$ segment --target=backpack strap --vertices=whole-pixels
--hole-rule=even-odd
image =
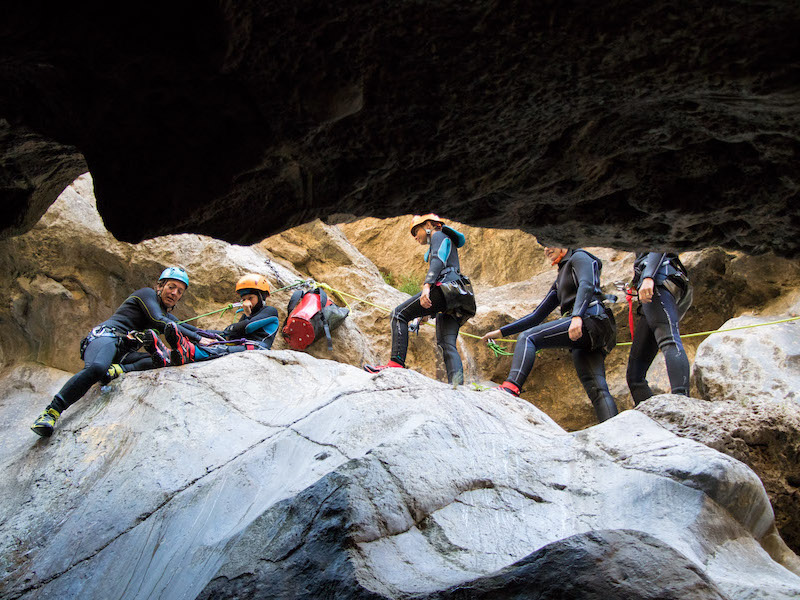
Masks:
[[[326,318],[324,309],[328,301],[327,293],[321,288],[317,288],[313,291],[319,294],[321,303],[320,310],[320,315],[327,342],[327,347],[329,351],[333,350],[330,326]]]

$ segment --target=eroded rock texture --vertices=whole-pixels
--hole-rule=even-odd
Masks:
[[[519,585],[559,585],[574,596],[579,585],[607,599],[655,598],[789,600],[800,594],[800,560],[780,542],[768,498],[757,476],[743,464],[702,444],[675,436],[638,411],[628,411],[599,426],[569,435],[531,404],[498,391],[454,390],[410,370],[390,370],[374,376],[354,367],[289,351],[252,351],[209,362],[139,373],[116,380],[104,391],[95,389],[63,415],[53,439],[41,441],[20,425],[35,418],[37,401],[51,386],[47,373],[17,369],[0,392],[0,596],[11,599],[58,598],[305,598],[463,598],[455,587],[493,589],[492,598],[520,598]]]
[[[6,8],[1,28],[0,117],[11,123],[2,136],[6,165],[25,160],[31,167],[3,183],[4,234],[27,228],[41,211],[41,198],[56,199],[45,173],[83,155],[95,177],[100,211],[112,234],[133,242],[160,234],[191,231],[243,243],[322,216],[343,213],[381,217],[433,210],[472,225],[521,228],[567,245],[693,248],[718,244],[751,252],[798,253],[798,73],[800,6],[794,0],[655,3],[645,0],[512,2],[361,2],[324,6],[315,1],[259,1],[124,6],[112,13],[86,5],[19,3]],[[22,157],[8,149],[28,130],[52,145],[76,148],[52,164],[33,147]],[[29,197],[31,216],[4,209]]]

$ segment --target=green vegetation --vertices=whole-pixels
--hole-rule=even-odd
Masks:
[[[385,283],[401,291],[410,295],[415,295],[421,291],[423,280],[422,276],[414,274],[406,275],[402,275],[397,277],[391,273],[380,273]]]

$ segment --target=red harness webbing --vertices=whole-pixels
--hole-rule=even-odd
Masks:
[[[631,339],[632,341],[634,336],[635,323],[633,307],[633,302],[634,294],[638,295],[632,287],[626,287],[626,298],[628,306],[628,322]]]

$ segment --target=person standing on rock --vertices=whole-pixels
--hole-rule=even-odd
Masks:
[[[605,374],[605,357],[616,344],[616,325],[612,312],[604,305],[605,297],[600,287],[601,260],[585,250],[545,247],[545,254],[553,266],[559,266],[556,279],[546,296],[532,313],[502,328],[488,332],[480,340],[485,341],[519,333],[509,376],[500,388],[517,397],[533,367],[537,351],[546,348],[568,348],[579,378],[594,407],[598,420],[605,421],[619,412],[609,391]],[[562,318],[543,324],[544,319],[560,305]]]
[[[391,358],[386,365],[363,365],[366,371],[376,373],[387,368],[404,368],[408,347],[409,323],[415,320],[436,315],[436,331],[437,345],[442,349],[449,384],[458,385],[464,382],[463,365],[456,346],[460,326],[476,313],[475,296],[469,279],[461,273],[457,249],[463,246],[466,240],[463,234],[448,226],[436,215],[431,214],[413,216],[410,229],[411,234],[419,244],[429,246],[425,256],[429,266],[421,292],[397,306],[391,314],[392,340]]]
[[[164,332],[168,325],[174,325],[184,335],[198,342],[202,339],[194,327],[187,325],[178,325],[175,317],[170,314],[188,288],[189,280],[186,271],[180,267],[169,267],[162,272],[155,288],[141,288],[128,297],[110,318],[93,329],[81,344],[81,357],[85,362],[85,368],[69,379],[34,423],[32,429],[36,434],[45,437],[51,436],[61,413],[86,394],[90,387],[96,382],[116,376],[108,372],[130,351],[139,346],[143,342],[128,334],[148,329]]]
[[[242,301],[243,314],[239,321],[229,326],[223,331],[212,331],[207,333],[215,334],[234,344],[231,345],[217,342],[201,347],[193,343],[177,324],[168,324],[165,330],[165,337],[172,348],[171,352],[162,344],[154,332],[149,332],[153,343],[147,346],[152,355],[152,362],[158,366],[182,365],[194,362],[201,362],[248,350],[271,348],[279,325],[278,310],[265,304],[265,300],[270,294],[270,285],[265,277],[254,273],[243,275],[238,281],[235,288]]]
[[[664,356],[672,394],[689,396],[690,365],[680,337],[679,322],[692,304],[692,289],[685,268],[675,253],[642,252],[636,254],[632,287],[638,290],[639,305],[637,311],[639,317],[634,326],[633,339],[627,368],[626,379],[635,404],[639,404],[653,395],[646,379],[647,372],[660,348]]]

